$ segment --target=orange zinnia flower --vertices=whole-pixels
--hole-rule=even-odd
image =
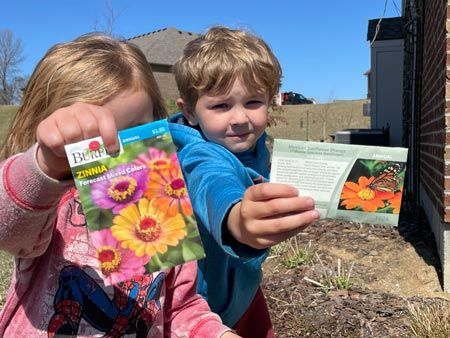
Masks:
[[[155,206],[163,212],[167,212],[169,215],[173,216],[182,211],[186,216],[190,216],[193,212],[191,203],[187,191],[186,185],[182,175],[180,165],[174,164],[170,170],[164,171],[151,171],[149,180],[148,187],[144,195],[149,199],[155,199]]]
[[[403,189],[400,191],[396,192],[392,198],[388,200],[388,202],[393,209],[393,213],[395,214],[399,214],[400,212],[401,205],[402,193]]]
[[[345,206],[346,209],[354,209],[358,207],[361,207],[363,211],[370,212],[374,212],[381,208],[385,207],[384,200],[392,199],[395,195],[391,192],[384,192],[372,189],[368,186],[374,181],[374,177],[368,178],[364,176],[360,176],[358,180],[358,184],[350,181],[345,182],[340,198],[342,199],[341,206]]]

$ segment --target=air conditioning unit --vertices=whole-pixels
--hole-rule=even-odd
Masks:
[[[334,143],[350,144],[367,145],[389,146],[389,129],[346,129],[335,132]]]

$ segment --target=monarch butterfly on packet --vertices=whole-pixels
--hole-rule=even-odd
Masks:
[[[398,186],[402,179],[399,175],[402,169],[401,165],[397,163],[386,168],[370,183],[368,187],[373,190],[376,190],[384,192],[392,192],[392,193],[396,191]]]

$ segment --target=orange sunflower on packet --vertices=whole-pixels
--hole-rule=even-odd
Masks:
[[[399,214],[400,212],[401,204],[403,189],[400,189],[402,190],[396,192],[392,198],[388,200],[389,206],[393,208],[393,214]]]
[[[340,206],[344,206],[348,210],[360,207],[364,212],[376,212],[377,210],[385,207],[385,201],[394,198],[394,193],[389,191],[381,191],[372,189],[370,185],[375,178],[373,176],[369,178],[364,176],[360,176],[357,183],[349,181],[345,182],[340,198],[342,201]]]

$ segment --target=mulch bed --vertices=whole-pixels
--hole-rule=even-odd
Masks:
[[[358,261],[354,262],[354,280],[358,282],[349,289],[334,289],[326,291],[313,282],[320,282],[324,267],[334,263],[336,258],[323,253],[319,259],[314,259],[310,262],[290,269],[283,265],[279,256],[269,258],[264,267],[263,289],[270,309],[277,337],[411,337],[410,320],[408,304],[425,304],[442,301],[440,298],[403,297],[383,291],[368,290],[363,286],[373,280],[374,276],[358,269]],[[370,236],[376,236],[386,241],[395,241],[400,248],[412,245],[420,256],[439,269],[439,260],[431,231],[422,212],[403,212],[397,228],[324,220],[311,225],[305,232],[297,236],[298,241],[305,244],[311,241],[326,251],[327,246],[335,245],[357,247],[358,251],[370,255],[374,250],[371,246]]]

